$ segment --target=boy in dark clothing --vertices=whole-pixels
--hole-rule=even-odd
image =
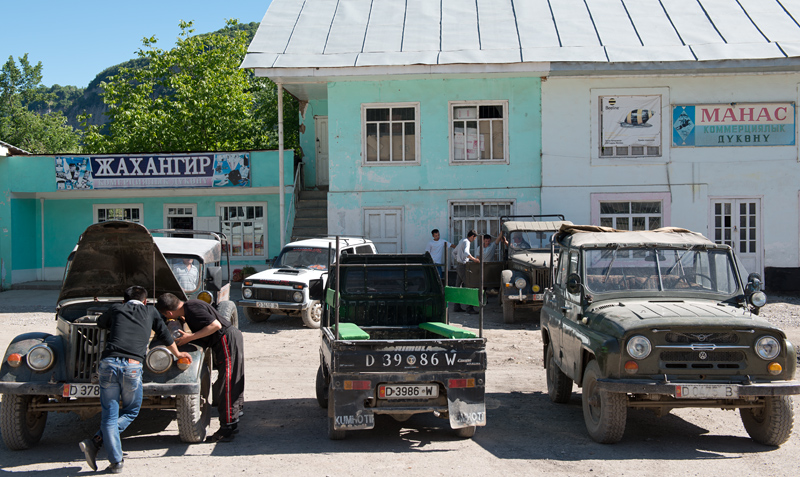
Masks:
[[[166,325],[160,315],[154,308],[146,306],[147,292],[143,287],[133,286],[124,291],[124,304],[115,303],[97,319],[98,328],[108,329],[107,343],[98,366],[101,409],[101,428],[93,438],[80,442],[79,446],[92,470],[97,470],[96,461],[96,454],[104,442],[108,443],[108,454],[110,465],[107,470],[114,474],[122,471],[123,458],[120,435],[138,415],[142,400],[142,366],[150,339],[150,334],[153,330],[157,337],[168,344],[168,349],[178,358],[192,358],[189,354],[178,350]]]
[[[179,346],[193,341],[202,346],[211,348],[214,356],[214,361],[219,373],[214,389],[218,394],[216,398],[219,413],[221,428],[207,439],[212,442],[232,440],[237,429],[239,417],[244,401],[244,371],[243,338],[240,330],[232,326],[228,319],[221,316],[213,306],[201,300],[193,299],[183,302],[172,294],[166,293],[158,297],[156,307],[168,319],[183,318],[192,333],[184,333],[175,341]]]

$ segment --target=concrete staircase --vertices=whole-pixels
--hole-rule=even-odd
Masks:
[[[327,235],[327,191],[323,190],[307,190],[299,192],[299,199],[296,206],[296,213],[291,236],[292,241],[301,239]]]

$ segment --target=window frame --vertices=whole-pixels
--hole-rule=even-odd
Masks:
[[[509,100],[475,100],[473,101],[448,101],[448,128],[449,134],[448,138],[449,154],[449,165],[500,164],[509,164],[509,104]],[[478,108],[481,106],[495,106],[500,104],[503,109],[503,116],[502,120],[504,125],[503,140],[504,149],[503,154],[503,159],[488,159],[468,160],[466,159],[456,160],[454,152],[454,108],[459,107],[474,106]],[[476,117],[476,121],[481,120]]]
[[[163,228],[170,228],[169,221],[169,217],[187,218],[192,217],[193,229],[196,227],[197,209],[197,203],[165,203],[163,206]],[[192,213],[189,215],[184,213],[183,215],[178,214],[174,215],[169,215],[169,208],[181,208],[185,209],[190,207],[192,208]]]
[[[220,232],[224,233],[225,223],[222,207],[262,207],[263,211],[263,217],[262,215],[263,225],[262,229],[263,235],[263,254],[255,254],[255,246],[253,243],[253,255],[238,254],[234,254],[233,247],[233,237],[226,234],[229,244],[230,261],[236,260],[265,259],[269,253],[268,213],[268,202],[246,201],[241,202],[217,202],[215,205],[215,211],[220,223]],[[242,251],[244,251],[244,234],[242,234]]]
[[[476,222],[476,231],[479,234],[475,241],[470,246],[473,256],[477,256],[482,240],[483,234],[491,232],[491,221],[497,220],[497,233],[492,234],[493,240],[496,239],[502,229],[502,224],[499,219],[504,215],[494,216],[489,216],[483,215],[486,206],[509,206],[509,215],[514,215],[516,208],[516,199],[493,199],[491,200],[452,200],[448,201],[448,223],[449,235],[452,239],[447,241],[452,244],[458,244],[461,239],[465,238],[469,230],[466,226],[462,227],[462,231],[465,235],[456,239],[456,229],[455,224],[456,220],[466,221],[468,218],[462,217],[456,217],[454,213],[457,206],[477,206],[481,207],[481,215],[477,217],[473,217],[469,218]],[[500,247],[496,247],[495,255],[498,260],[502,259]],[[477,224],[479,221],[484,223],[484,230]]]
[[[421,135],[420,102],[393,102],[389,103],[361,103],[361,114],[362,166],[376,167],[395,166],[411,166],[420,165],[420,158],[421,154],[420,139]],[[374,162],[367,161],[367,110],[372,109],[380,109],[389,108],[391,117],[391,108],[410,108],[413,107],[415,112],[415,117],[414,121],[415,133],[414,141],[415,149],[415,160],[411,161],[395,161],[391,160],[392,149],[389,150],[390,157],[390,161],[382,161],[378,160]],[[389,125],[393,124],[390,118]],[[390,128],[390,138],[391,136],[391,126]]]
[[[93,204],[93,224],[100,223],[98,215],[98,211],[102,209],[138,209],[139,213],[139,221],[130,221],[132,222],[144,225],[144,210],[143,203],[102,203],[100,204]],[[101,221],[103,222],[108,221],[108,219]]]
[[[654,192],[652,193],[596,193],[590,194],[591,206],[591,223],[595,225],[600,225],[601,214],[600,213],[600,205],[604,202],[661,202],[661,227],[669,227],[671,223],[671,197],[669,192]]]

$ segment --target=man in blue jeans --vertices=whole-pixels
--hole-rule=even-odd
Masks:
[[[124,304],[114,304],[98,318],[97,323],[100,328],[108,329],[107,343],[99,364],[99,378],[101,410],[101,428],[93,438],[80,441],[79,446],[92,470],[97,470],[96,456],[101,446],[106,443],[110,465],[106,470],[112,473],[121,473],[123,466],[123,457],[120,435],[137,416],[142,402],[142,366],[150,339],[151,330],[155,332],[155,336],[168,345],[168,349],[178,358],[192,358],[189,354],[178,350],[173,338],[160,314],[152,307],[147,306],[147,292],[142,286],[132,286],[124,291]]]

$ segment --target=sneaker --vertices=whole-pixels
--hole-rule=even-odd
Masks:
[[[124,460],[117,463],[113,463],[108,466],[105,472],[117,474],[122,472],[123,468]]]
[[[96,458],[98,451],[98,447],[95,443],[93,439],[85,439],[79,443],[79,447],[84,454],[87,463],[92,470],[97,471]]]
[[[206,442],[229,442],[233,440],[238,429],[230,427],[220,427],[213,435],[206,438]]]

